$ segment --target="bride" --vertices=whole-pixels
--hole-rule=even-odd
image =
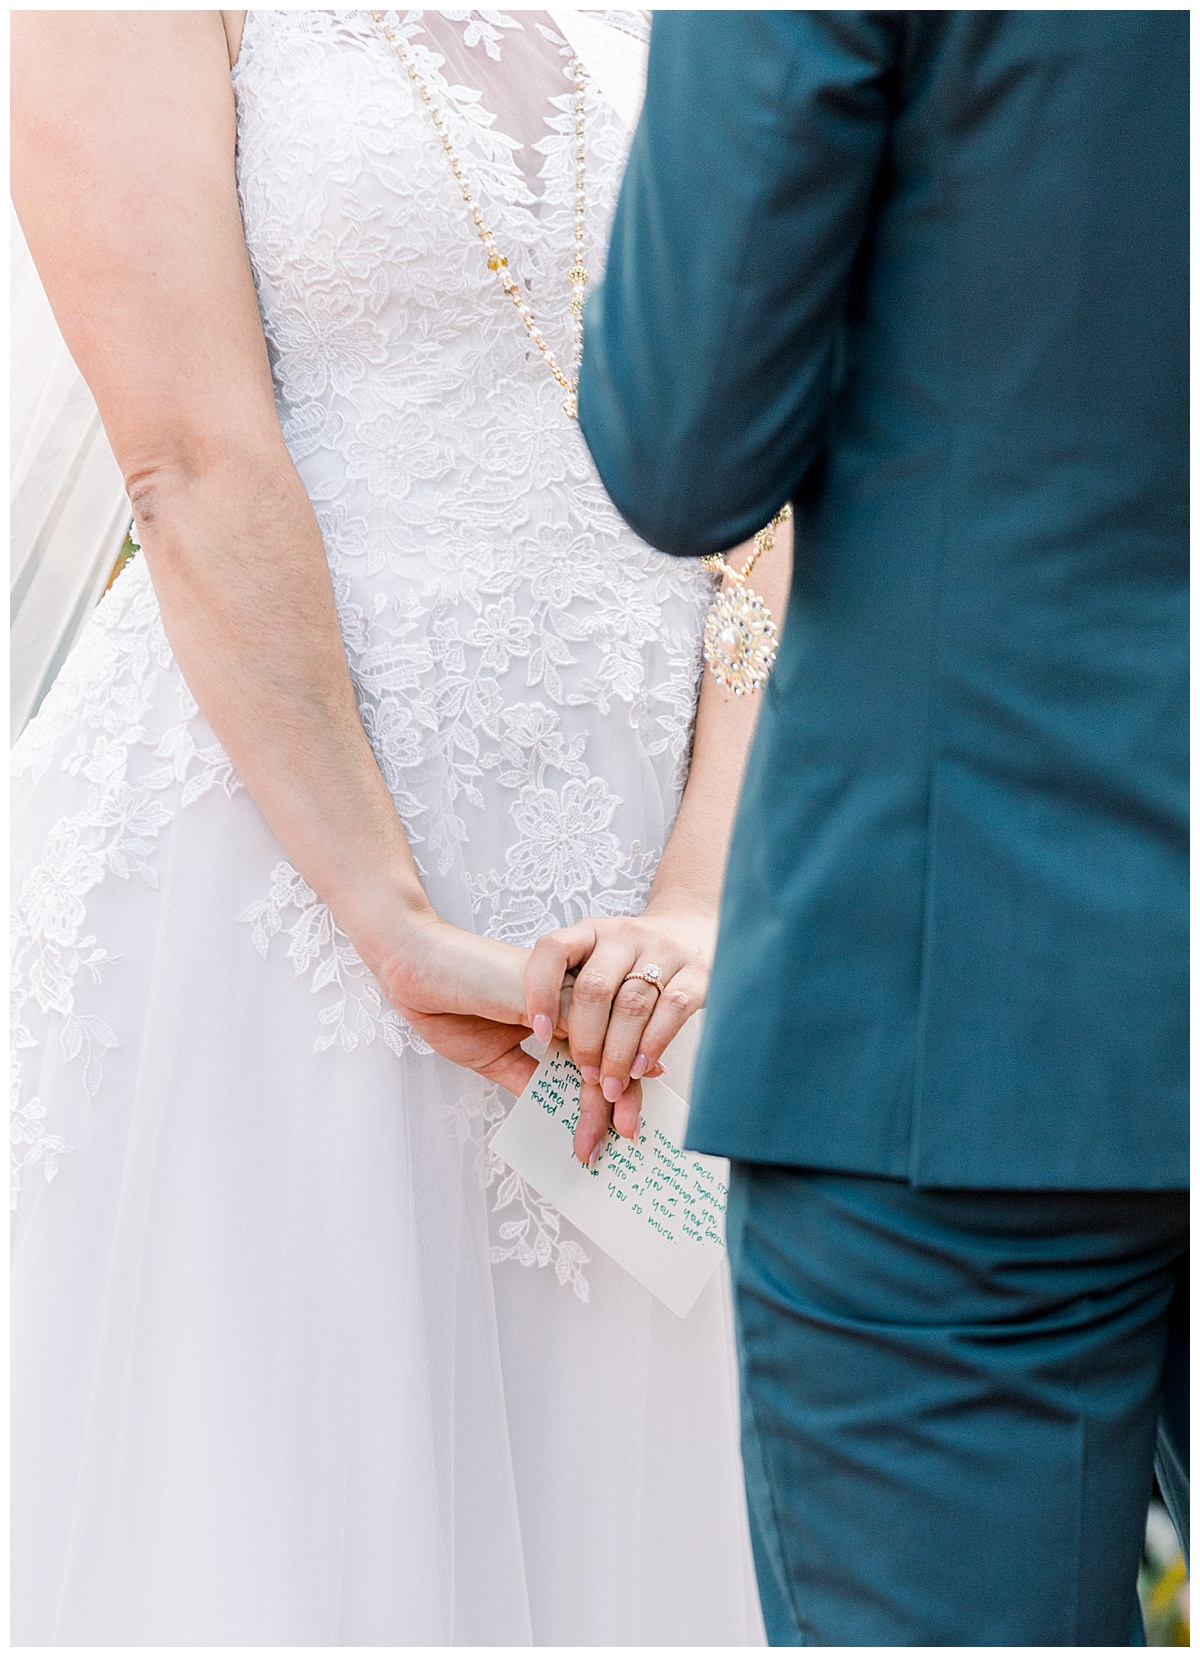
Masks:
[[[109,590],[16,751],[12,1638],[16,1644],[750,1644],[761,1640],[742,1500],[728,1295],[721,1276],[679,1322],[488,1152],[489,1135],[534,1067],[520,1043],[549,1032],[565,973],[578,968],[566,1029],[588,1082],[575,1151],[586,1160],[608,1124],[633,1132],[642,1077],[704,995],[724,852],[754,710],[707,682],[697,706],[699,639],[713,580],[640,544],[605,499],[571,415],[579,295],[598,274],[628,133],[548,13],[23,12],[13,18],[13,196],[46,289],[123,467],[143,551]],[[598,13],[592,30],[637,31],[640,14]],[[779,604],[784,544],[757,583]],[[666,987],[630,978],[655,963]]]

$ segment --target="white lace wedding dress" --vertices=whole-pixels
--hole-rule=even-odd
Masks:
[[[105,598],[16,751],[15,843],[13,1640],[19,1644],[747,1644],[761,1641],[741,1491],[728,1289],[722,1273],[682,1323],[580,1237],[486,1148],[508,1097],[428,1052],[387,1005],[350,946],[286,859],[205,722],[172,660],[145,565],[136,559]],[[524,944],[576,917],[638,910],[673,820],[687,763],[708,577],[639,543],[606,500],[560,392],[487,265],[426,109],[368,13],[250,12],[236,71],[239,187],[285,434],[323,529],[363,719],[437,909],[452,922]],[[573,91],[563,45],[544,13],[389,13],[441,108],[473,186],[560,360],[570,355],[567,302],[574,186]],[[587,103],[588,266],[598,275],[627,134],[594,88]]]

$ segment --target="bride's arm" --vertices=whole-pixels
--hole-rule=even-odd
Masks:
[[[618,1132],[632,1137],[640,1112],[639,1078],[651,1071],[688,1017],[704,1004],[714,949],[723,874],[744,769],[757,716],[759,697],[736,697],[717,685],[706,669],[698,703],[693,758],[680,808],[642,915],[627,918],[590,919],[541,938],[535,947],[526,974],[527,1019],[541,1039],[548,1039],[565,970],[580,967],[571,999],[568,1031],[571,1053],[584,1075],[575,1151],[586,1162],[612,1122]],[[751,583],[781,625],[786,607],[792,560],[792,524],[781,524],[773,549],[757,562]],[[627,973],[650,963],[661,967],[665,981],[661,993],[642,981],[622,982]],[[750,552],[749,544],[725,555],[732,568],[742,569]]]
[[[171,646],[200,707],[288,855],[400,1006],[520,1021],[525,951],[458,932],[437,919],[422,889],[404,831],[359,719],[320,530],[282,439],[235,186],[235,117],[225,28],[219,11],[23,11],[12,17],[12,193],[27,240],[64,336],[96,399],[126,484]]]

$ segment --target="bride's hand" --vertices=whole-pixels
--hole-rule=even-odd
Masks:
[[[611,1126],[622,1136],[635,1137],[641,1110],[640,1078],[656,1071],[663,1052],[688,1018],[704,1004],[717,930],[716,916],[645,911],[641,916],[587,920],[544,936],[535,945],[525,973],[525,1017],[541,1040],[549,1040],[566,972],[578,966],[566,1025],[570,1051],[584,1078],[575,1143],[576,1155],[586,1163]],[[661,989],[627,975],[653,965],[662,969]]]
[[[498,1084],[514,1095],[522,1093],[537,1068],[537,1062],[522,1050],[521,1044],[531,1033],[528,1027],[503,1024],[470,1015],[425,1013],[398,1006],[416,1033],[442,1056]]]
[[[530,951],[466,932],[442,920],[431,910],[426,914],[406,919],[403,945],[381,963],[375,972],[390,1000],[424,1040],[442,1055],[519,1095],[536,1069],[536,1061],[522,1051],[520,1045],[532,1032],[524,1010],[524,974]],[[570,993],[569,987],[553,1005],[555,1030],[565,1034]]]
[[[382,958],[375,971],[391,1001],[414,1013],[471,1015],[502,1024],[525,1025],[524,974],[530,951],[469,932],[441,919],[431,907],[405,915],[392,934],[401,933],[401,943]],[[557,1017],[556,1002],[550,1010]]]

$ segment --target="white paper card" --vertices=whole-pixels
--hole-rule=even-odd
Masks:
[[[553,1043],[531,1081],[491,1140],[494,1151],[584,1234],[681,1318],[686,1316],[723,1255],[727,1164],[680,1149],[688,1113],[686,1103],[659,1079],[644,1082],[641,1132],[636,1146],[610,1131],[595,1169],[587,1171],[575,1158],[572,1147],[579,1106],[580,1074],[564,1047]]]

